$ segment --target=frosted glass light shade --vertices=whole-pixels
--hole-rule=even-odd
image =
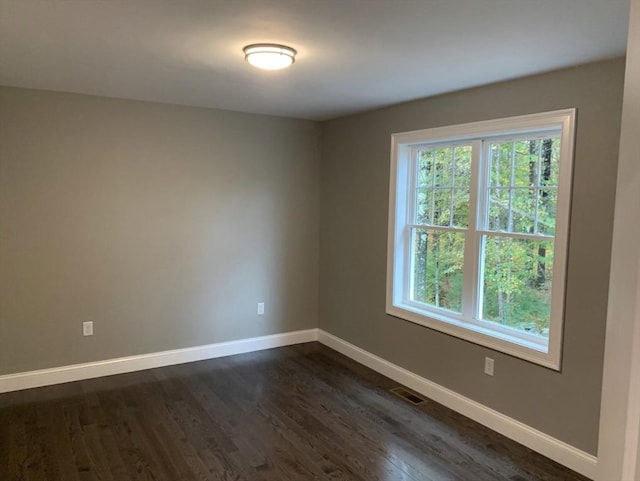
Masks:
[[[268,70],[277,70],[285,68],[289,66],[295,62],[295,56],[297,52],[293,49],[286,46],[274,44],[253,44],[248,46],[244,47],[245,59],[249,64],[258,68]]]

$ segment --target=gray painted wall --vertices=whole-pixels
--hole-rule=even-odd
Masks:
[[[321,173],[320,327],[364,349],[592,454],[597,450],[598,426],[612,226],[621,113],[624,61],[619,59],[454,93],[323,123],[323,159]],[[567,108],[577,107],[577,130],[566,302],[565,336],[562,371],[556,372],[385,314],[386,259],[390,149],[391,133]],[[485,354],[495,358],[495,377],[483,376],[483,362]]]
[[[0,374],[17,372],[316,327],[318,307],[318,219],[319,126],[312,122],[227,112],[4,87],[0,91],[0,218],[2,225],[0,248]],[[81,321],[95,321],[95,336],[82,338]],[[256,316],[256,302],[266,301],[266,315]]]

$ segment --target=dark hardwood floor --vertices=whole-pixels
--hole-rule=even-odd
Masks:
[[[280,481],[313,480],[414,481],[431,480],[582,480],[587,479],[431,401],[415,406],[388,391],[397,385],[392,381],[319,344],[311,343],[295,346],[0,395],[0,480],[124,481],[257,480]]]

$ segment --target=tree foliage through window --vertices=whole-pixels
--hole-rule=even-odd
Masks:
[[[480,205],[485,208],[477,220],[480,239],[481,306],[477,315],[482,319],[531,333],[546,336],[549,329],[554,249],[553,238],[555,227],[558,181],[560,138],[554,137],[489,142],[485,148],[488,158],[484,189],[480,190]],[[472,179],[472,146],[463,144],[421,148],[416,151],[414,222],[412,228],[412,300],[459,313],[462,309],[463,279],[466,232],[471,221],[469,205]]]

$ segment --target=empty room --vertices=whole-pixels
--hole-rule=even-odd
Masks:
[[[407,481],[474,480],[640,481],[640,150],[635,143],[640,133],[640,0],[495,1],[491,0],[0,0],[0,481],[202,481]]]

